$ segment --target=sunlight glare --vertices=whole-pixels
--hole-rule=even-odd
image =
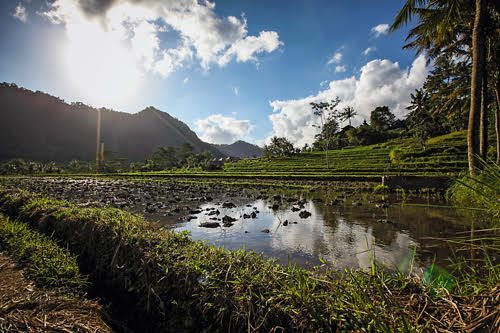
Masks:
[[[69,43],[64,53],[65,63],[69,77],[74,83],[85,101],[95,106],[122,107],[133,98],[137,91],[143,78],[131,53],[114,31],[105,31],[99,22],[79,20],[71,25],[68,30]]]

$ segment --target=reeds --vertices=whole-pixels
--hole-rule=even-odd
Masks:
[[[489,215],[492,217],[491,222],[491,226],[500,227],[500,166],[491,160],[484,160],[478,157],[482,169],[477,177],[466,176],[456,181],[449,190],[450,197],[455,204],[464,207],[482,208],[488,211]]]

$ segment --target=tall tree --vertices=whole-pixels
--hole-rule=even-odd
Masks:
[[[351,119],[358,115],[354,108],[350,106],[346,106],[340,114],[340,120],[343,122],[347,120],[348,120],[349,124],[350,127],[351,125]]]
[[[311,102],[310,104],[314,115],[318,116],[320,119],[321,126],[312,125],[320,129],[320,134],[322,134],[324,129],[327,124],[337,123],[336,120],[339,116],[338,110],[336,109],[338,105],[341,101],[339,97],[336,97],[335,99],[329,102],[318,102],[320,103]],[[330,124],[330,130],[326,131],[327,135],[322,139],[326,140],[324,145],[325,159],[327,168],[329,168],[328,149],[331,138],[330,134],[333,135],[331,130],[332,126]]]
[[[456,130],[461,130],[467,128],[467,116],[470,106],[470,79],[471,65],[469,57],[457,58],[445,53],[435,58],[433,67],[425,81],[423,87],[424,92],[429,95],[429,100],[427,104],[427,110],[434,115],[445,115],[448,123]]]
[[[391,128],[395,120],[395,115],[391,112],[387,106],[379,106],[372,111],[370,115],[370,125],[374,128],[379,131],[385,131]]]
[[[479,142],[478,138],[481,116],[481,96],[483,79],[484,61],[484,37],[483,33],[484,15],[484,0],[476,0],[475,18],[472,35],[472,63],[471,86],[471,99],[469,115],[468,132],[468,153],[469,171],[471,176],[476,176],[477,163],[476,158],[476,154],[479,153]]]
[[[271,138],[269,145],[265,145],[263,150],[264,152],[264,156],[270,157],[273,156],[290,156],[296,153],[296,150],[293,145],[290,141],[284,137],[279,137],[275,136]]]

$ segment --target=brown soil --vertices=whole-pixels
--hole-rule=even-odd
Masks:
[[[25,277],[22,270],[6,255],[0,252],[0,332],[113,332],[104,319],[105,315],[99,303],[79,297],[65,295],[62,291],[39,288],[31,281]]]

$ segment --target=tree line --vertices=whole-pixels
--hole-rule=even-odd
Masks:
[[[427,113],[411,104],[408,108],[410,112],[406,119],[397,119],[388,106],[379,106],[371,111],[369,123],[365,120],[357,127],[351,125],[351,120],[358,115],[353,107],[348,106],[341,110],[336,108],[341,101],[338,97],[330,102],[311,103],[311,111],[320,118],[320,125],[313,125],[319,131],[311,145],[306,144],[300,148],[296,147],[285,137],[271,137],[270,143],[264,147],[264,156],[290,156],[300,152],[319,151],[324,151],[327,165],[328,163],[328,150],[354,146],[364,146],[384,142],[390,139],[412,136],[418,138],[424,149],[426,141],[429,137],[449,133],[450,126],[433,118],[431,122],[427,117]],[[340,127],[341,122],[349,121],[347,126]]]
[[[19,174],[46,174],[69,173],[93,173],[97,172],[110,173],[133,172],[144,172],[159,171],[179,169],[198,169],[206,171],[220,170],[227,159],[214,156],[210,151],[206,151],[199,153],[195,152],[194,148],[190,143],[185,143],[178,147],[159,147],[153,154],[143,161],[135,162],[131,162],[127,159],[116,155],[112,152],[106,150],[104,159],[97,170],[95,161],[90,161],[72,160],[65,163],[57,163],[53,161],[45,162],[30,161],[20,158],[14,159],[0,163],[0,175]]]

